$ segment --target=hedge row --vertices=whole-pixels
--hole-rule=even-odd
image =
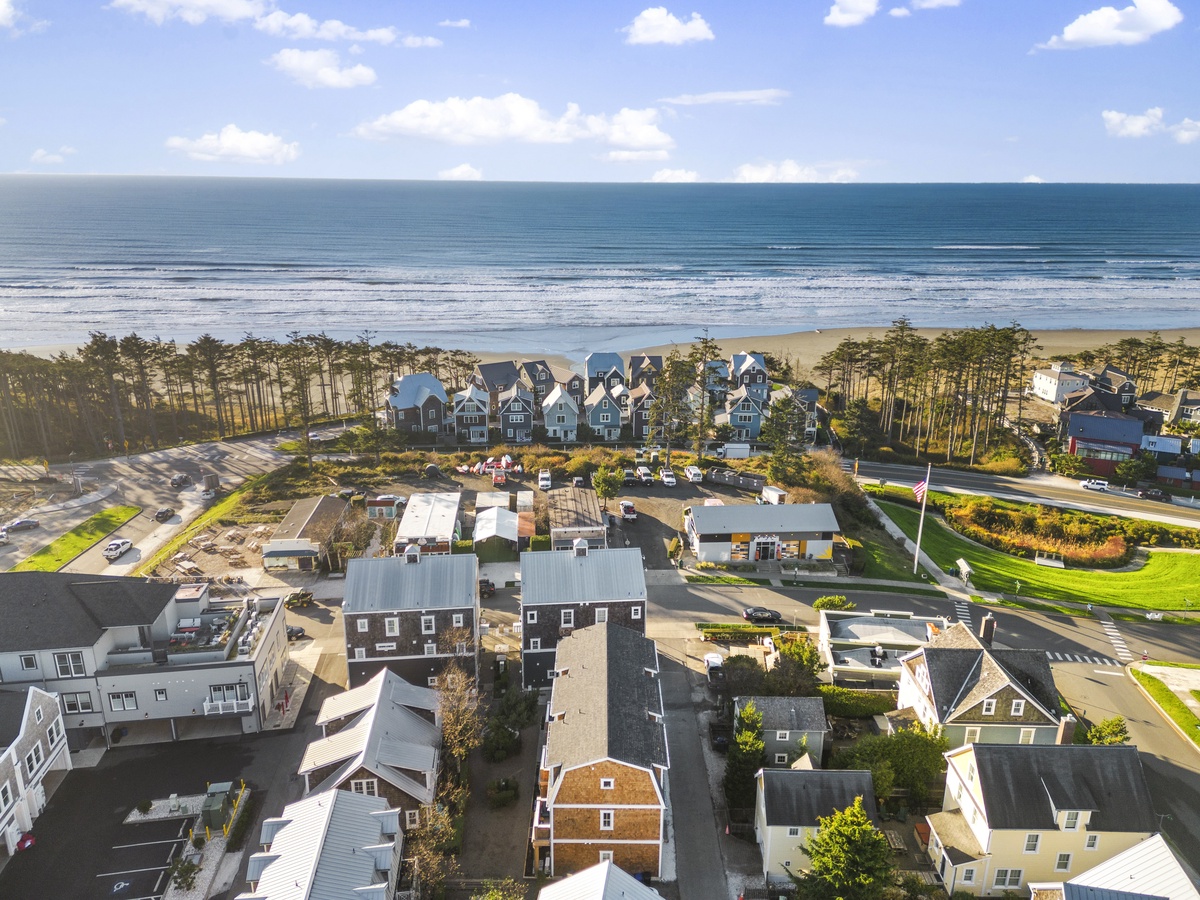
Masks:
[[[833,685],[819,685],[818,689],[824,701],[825,714],[833,716],[851,718],[867,718],[889,712],[897,708],[895,694],[860,691]]]

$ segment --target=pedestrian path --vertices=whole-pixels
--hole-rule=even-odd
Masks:
[[[1076,662],[1121,668],[1124,664],[1119,661],[1106,657],[1077,654],[1046,651],[1047,658],[1051,662]]]
[[[1097,611],[1097,617],[1105,633],[1113,647],[1116,656],[1124,662],[1128,662],[1133,659],[1133,655],[1129,650],[1114,621],[1109,613],[1102,611]]]
[[[974,632],[974,625],[972,615],[972,605],[969,599],[960,595],[954,598],[954,603],[955,613],[959,621],[968,626]]]

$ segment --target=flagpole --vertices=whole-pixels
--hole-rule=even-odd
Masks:
[[[931,463],[928,463],[927,474],[924,484],[925,489],[922,494],[921,501],[921,507],[916,544],[914,555],[913,574],[917,574],[919,565],[919,557],[923,530],[924,518],[931,474]]]

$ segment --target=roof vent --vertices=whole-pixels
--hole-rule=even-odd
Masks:
[[[404,558],[405,564],[416,564],[420,562],[421,556],[420,547],[414,544],[409,544],[404,551]]]

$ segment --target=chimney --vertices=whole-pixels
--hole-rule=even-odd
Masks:
[[[1058,725],[1055,743],[1059,745],[1072,745],[1077,722],[1074,716],[1068,714],[1061,717]]]
[[[989,613],[984,616],[981,623],[979,635],[980,640],[990,648],[992,646],[996,628],[996,623],[993,615]]]

